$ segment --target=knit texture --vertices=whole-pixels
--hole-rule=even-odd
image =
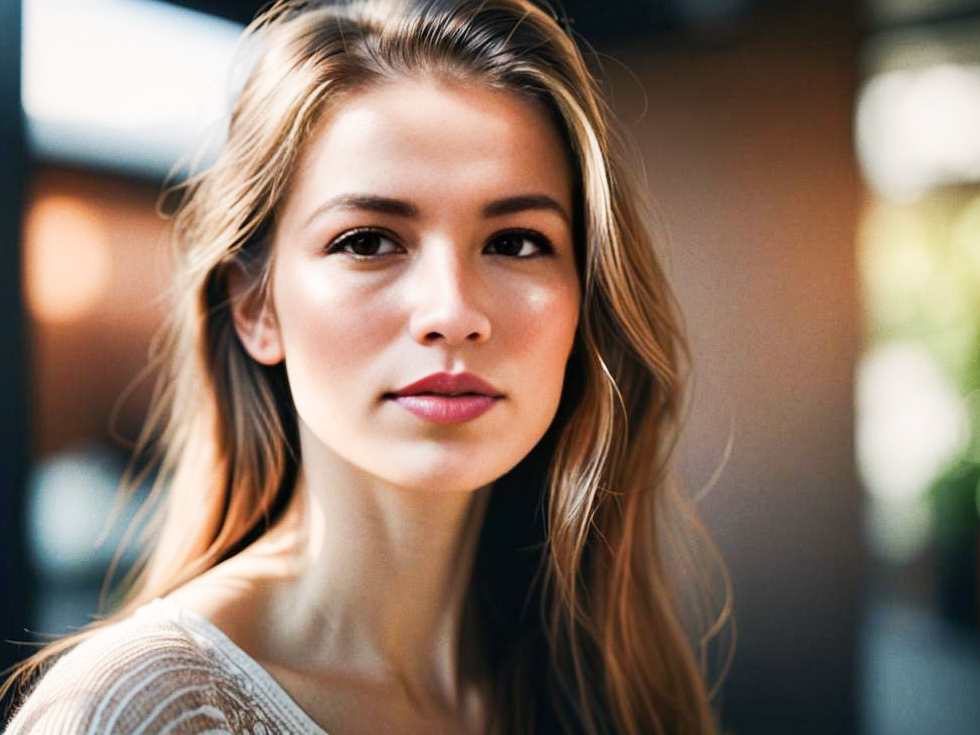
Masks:
[[[291,733],[326,735],[286,693],[264,669],[207,620],[157,599],[125,620],[103,629],[61,657],[40,681],[9,724],[7,735],[35,734],[68,735],[275,735]]]

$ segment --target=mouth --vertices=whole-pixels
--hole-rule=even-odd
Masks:
[[[493,398],[503,398],[503,394],[487,381],[471,373],[452,374],[443,372],[430,375],[412,383],[392,393],[386,393],[384,397],[389,398],[412,396],[435,396],[445,398],[458,398],[475,396]]]
[[[467,373],[456,374],[438,373],[426,377],[407,386],[396,392],[385,393],[384,397],[426,421],[437,424],[461,423],[475,419],[493,408],[505,396],[488,382],[477,376]]]
[[[384,394],[384,398],[392,398],[412,396],[434,396],[444,398],[452,398],[469,397],[474,396],[496,398],[501,396],[491,395],[484,393],[470,391],[464,392],[447,393],[432,391],[420,391],[412,393],[388,393]]]

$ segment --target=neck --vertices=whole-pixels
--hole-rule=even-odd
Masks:
[[[290,652],[291,664],[307,670],[341,671],[360,680],[398,683],[410,697],[450,705],[458,700],[467,682],[480,676],[477,619],[468,593],[479,535],[490,490],[489,486],[467,493],[397,488],[366,475],[334,455],[304,448],[304,461],[293,503],[281,527],[292,560],[287,581],[277,586],[272,610],[286,639],[275,645]]]

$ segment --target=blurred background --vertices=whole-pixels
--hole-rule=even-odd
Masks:
[[[738,629],[737,652],[720,696],[724,727],[731,733],[951,734],[980,732],[978,489],[980,485],[980,0],[565,0],[562,11],[593,50],[590,56],[619,117],[637,141],[644,178],[664,220],[671,272],[688,321],[696,371],[681,470],[691,491],[705,490],[702,511],[731,569]],[[0,667],[9,666],[32,649],[11,643],[69,631],[90,621],[119,532],[104,533],[119,478],[146,408],[152,380],[140,378],[153,334],[166,311],[168,229],[154,207],[170,166],[203,139],[218,143],[230,88],[227,72],[238,32],[262,3],[234,0],[0,0],[0,343],[8,347],[0,368]]]

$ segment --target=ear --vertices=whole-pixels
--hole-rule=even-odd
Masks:
[[[228,266],[226,281],[235,330],[242,344],[253,359],[264,365],[274,365],[284,360],[284,352],[277,320],[271,306],[255,286],[254,279],[248,276],[238,264]]]

